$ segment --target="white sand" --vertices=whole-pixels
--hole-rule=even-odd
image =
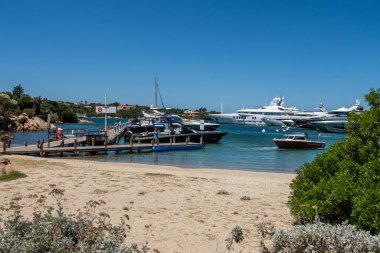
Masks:
[[[47,196],[50,189],[49,184],[55,184],[58,188],[65,189],[65,209],[70,213],[74,213],[90,200],[104,200],[107,204],[100,207],[99,211],[105,211],[110,215],[113,222],[117,222],[124,213],[123,208],[128,206],[130,219],[129,224],[131,228],[127,241],[141,244],[148,240],[150,249],[157,249],[161,252],[223,252],[225,248],[225,240],[234,226],[238,225],[243,228],[245,239],[241,245],[236,245],[234,252],[258,252],[259,242],[255,226],[261,222],[269,222],[280,228],[291,227],[292,219],[286,203],[289,193],[289,184],[296,175],[292,174],[265,173],[212,169],[184,169],[175,167],[137,164],[96,162],[70,159],[59,159],[13,156],[8,156],[18,170],[28,174],[26,178],[0,183],[0,204],[7,203],[15,196],[22,196],[23,213],[30,215],[35,199],[31,198],[31,194],[42,194]],[[229,195],[217,195],[219,190],[229,191]],[[243,196],[248,196],[252,199],[248,201],[239,200]]]

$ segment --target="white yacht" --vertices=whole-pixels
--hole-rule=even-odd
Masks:
[[[219,114],[211,114],[209,115],[212,121],[219,124],[237,124],[239,123],[239,119],[241,119],[239,114],[237,113],[230,113],[224,114],[226,113],[223,113]]]
[[[311,118],[320,117],[321,117],[327,114],[327,110],[326,110],[322,100],[321,100],[318,107],[314,108],[314,111],[300,111],[284,115],[270,116],[263,117],[262,120],[267,126],[290,127],[297,126],[296,122],[301,123],[302,121],[306,121]]]
[[[268,118],[288,116],[293,116],[300,111],[295,107],[284,107],[284,97],[275,97],[268,106],[264,106],[256,108],[241,109],[237,111],[240,117],[238,120],[238,124],[262,126],[265,125],[264,118]]]
[[[326,114],[321,117],[318,117],[310,119],[310,125],[316,129],[320,131],[334,133],[346,133],[346,125],[348,121],[347,117],[350,112],[354,112],[359,113],[363,110],[360,99],[356,99],[355,104],[349,108],[343,107],[330,111]]]

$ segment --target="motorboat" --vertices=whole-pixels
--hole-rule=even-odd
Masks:
[[[304,134],[289,134],[280,139],[276,138],[272,139],[279,148],[288,149],[310,149],[323,148],[325,147],[325,143],[320,141],[315,141],[309,140],[308,135]]]
[[[169,143],[174,137],[176,142],[185,142],[188,136],[190,142],[218,143],[229,132],[221,131],[215,131],[201,130],[197,130],[193,128],[186,126],[180,117],[173,115],[164,115],[159,120],[151,119],[147,119],[144,121],[136,122],[136,121],[127,126],[127,131],[125,136],[125,140],[129,141],[132,137],[133,141],[142,142],[151,142],[153,138],[153,133],[155,129],[159,130],[159,138],[160,142]]]
[[[144,117],[143,124],[145,119],[145,123],[149,124],[153,121],[158,122],[162,121],[162,118],[167,118],[165,119],[171,118],[171,120],[169,121],[175,122],[179,122],[181,123],[190,129],[193,129],[199,131],[214,131],[221,126],[219,125],[221,124],[206,122],[203,120],[194,120],[184,119],[181,117],[177,115],[173,114],[166,114],[161,112],[153,111],[153,113],[149,114],[145,112],[143,112]]]

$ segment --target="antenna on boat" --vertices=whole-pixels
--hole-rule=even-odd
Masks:
[[[223,102],[221,102],[221,114],[223,114]]]

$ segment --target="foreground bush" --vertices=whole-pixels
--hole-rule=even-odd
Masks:
[[[301,166],[297,171],[297,176],[291,184],[292,191],[288,203],[295,218],[302,223],[311,222],[317,213],[321,221],[337,224],[346,221],[360,229],[368,230],[375,234],[380,232],[380,149],[379,145],[380,135],[380,89],[372,90],[365,97],[371,109],[360,114],[351,114],[349,118],[347,140],[336,143],[323,154],[317,157],[312,163]]]
[[[129,246],[125,245],[125,239],[127,235],[128,226],[124,220],[129,218],[126,214],[119,224],[115,226],[110,224],[108,214],[104,213],[96,213],[96,209],[99,205],[106,204],[102,201],[89,201],[83,212],[79,212],[76,216],[68,216],[63,211],[62,202],[63,190],[53,189],[50,194],[57,199],[57,210],[54,212],[52,207],[45,206],[45,201],[46,197],[42,196],[37,198],[37,205],[31,219],[27,219],[21,216],[20,211],[19,199],[14,199],[6,209],[11,214],[1,223],[0,230],[0,253],[32,253],[36,252],[65,253],[142,253],[148,252],[147,245],[140,247],[134,244]]]
[[[373,236],[368,232],[356,230],[354,226],[346,224],[334,225],[317,222],[318,223],[303,225],[297,225],[288,230],[282,230],[275,232],[272,238],[272,247],[270,248],[266,247],[262,239],[262,252],[270,253],[271,252],[279,253],[284,252],[294,253],[309,252],[324,252],[337,253],[341,252],[348,253],[375,253],[380,252],[380,234],[376,236]],[[266,230],[259,226],[259,233],[265,235]]]

